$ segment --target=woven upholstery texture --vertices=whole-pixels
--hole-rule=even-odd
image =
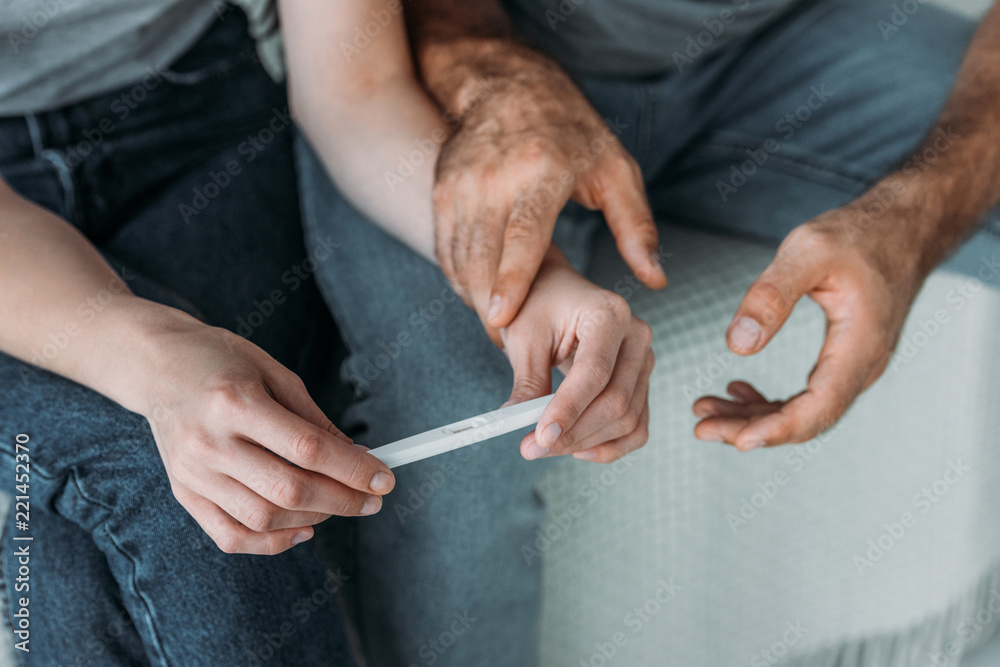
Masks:
[[[652,378],[650,440],[646,447],[612,467],[567,460],[542,482],[550,513],[537,541],[522,548],[526,561],[544,568],[543,665],[718,666],[783,664],[880,667],[925,665],[949,641],[968,649],[990,638],[1000,614],[981,613],[973,631],[960,625],[988,607],[994,589],[1000,612],[1000,521],[1000,347],[996,342],[1000,294],[987,288],[957,296],[970,278],[938,270],[920,294],[891,367],[832,431],[809,443],[742,454],[727,446],[694,440],[691,400],[702,393],[723,394],[730,379],[748,379],[772,399],[801,391],[822,343],[825,321],[820,307],[805,299],[770,346],[755,358],[736,358],[724,346],[725,329],[745,290],[773,256],[773,246],[670,227],[662,232],[670,287],[661,294],[635,288],[610,242],[601,243],[591,271],[592,278],[627,297],[635,312],[653,325],[657,366]]]

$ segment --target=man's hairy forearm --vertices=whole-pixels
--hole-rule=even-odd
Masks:
[[[921,148],[902,169],[890,175],[859,201],[863,203],[872,197],[885,200],[888,192],[895,193],[921,223],[910,230],[921,269],[927,273],[976,230],[984,215],[1000,202],[1000,5],[995,5],[984,19],[971,44],[957,78],[955,86],[938,123]]]
[[[408,30],[423,82],[444,109],[461,119],[486,96],[503,89],[519,89],[527,93],[537,86],[554,100],[565,94],[583,97],[569,78],[555,62],[518,40],[510,21],[498,0],[423,0],[407,5],[406,13]]]

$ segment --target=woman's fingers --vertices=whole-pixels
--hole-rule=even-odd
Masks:
[[[289,528],[301,528],[311,526],[326,520],[331,514],[317,512],[288,510],[278,506],[248,488],[238,481],[224,475],[214,474],[191,486],[191,490],[214,503],[242,525],[257,533],[268,532]]]
[[[629,336],[622,345],[612,378],[605,390],[588,407],[571,429],[560,439],[558,447],[552,450],[552,454],[559,455],[582,451],[603,443],[612,441],[631,433],[636,429],[643,411],[648,405],[649,378],[654,362],[654,356],[649,347],[649,337],[640,329],[637,334]]]
[[[649,412],[648,402],[641,414],[636,428],[630,433],[617,439],[574,454],[575,459],[599,463],[611,463],[644,446],[648,440],[650,412]]]
[[[237,434],[258,444],[284,459],[306,470],[310,470],[358,491],[380,495],[387,493],[394,487],[394,477],[386,465],[357,446],[339,432],[331,433],[300,417],[272,400],[260,400],[253,406],[254,412],[250,418],[234,426]]]
[[[214,503],[202,496],[186,488],[180,487],[174,489],[175,496],[181,504],[186,509],[221,550],[231,554],[240,553],[262,555],[275,555],[311,538],[314,534],[313,527],[295,527],[265,532],[256,532],[246,527]]]
[[[355,490],[320,474],[292,465],[259,446],[243,441],[235,441],[227,450],[223,459],[213,466],[216,471],[234,480],[257,496],[281,510],[341,516],[365,516],[377,512],[383,503],[380,496]],[[210,487],[202,493],[228,510],[227,506],[219,501]],[[201,491],[196,481],[192,486]]]

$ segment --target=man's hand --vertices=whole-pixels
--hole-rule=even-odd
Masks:
[[[531,291],[515,320],[503,331],[505,348],[514,372],[514,387],[508,404],[518,403],[550,393],[552,367],[557,366],[567,375],[532,433],[525,436],[521,444],[522,455],[528,459],[569,454],[581,460],[609,463],[644,445],[648,438],[649,412],[649,380],[654,364],[651,327],[631,314],[626,301],[613,293],[597,287],[575,272],[555,246],[550,247]]]
[[[731,349],[738,354],[753,354],[763,348],[787,318],[798,299],[807,294],[823,307],[828,321],[826,342],[804,392],[786,401],[769,402],[745,382],[732,383],[728,391],[736,399],[700,398],[693,407],[701,420],[694,431],[700,439],[725,441],[743,450],[809,439],[838,420],[857,396],[881,375],[889,360],[914,297],[930,271],[976,229],[984,214],[1000,202],[1000,73],[1000,4],[995,4],[983,20],[971,44],[937,127],[906,165],[849,206],[827,213],[793,231],[781,246],[775,261],[749,290],[726,334]],[[934,143],[940,131],[959,138],[944,153]]]
[[[518,312],[546,253],[559,212],[569,199],[603,212],[627,263],[644,283],[655,289],[667,283],[659,264],[657,230],[649,211],[640,169],[615,136],[571,82],[553,68],[537,66],[521,72],[518,78],[494,83],[464,117],[462,124],[442,147],[438,163],[434,199],[436,252],[443,272],[489,327],[505,327]]]
[[[310,398],[299,378],[257,347],[233,333],[194,322],[181,322],[153,338],[163,364],[156,372],[158,397],[143,410],[151,426],[175,496],[222,550],[231,553],[276,554],[312,537],[312,526],[333,515],[352,516],[375,514],[382,506],[381,495],[391,491],[395,480],[387,467],[337,430]]]
[[[729,443],[744,451],[764,446],[807,441],[831,426],[843,415],[854,400],[884,372],[900,335],[907,313],[928,272],[909,229],[911,220],[902,212],[889,213],[874,227],[865,226],[860,203],[827,213],[793,230],[779,248],[774,260],[747,292],[727,331],[727,343],[735,354],[748,355],[761,351],[786,321],[799,299],[806,294],[822,307],[827,317],[826,339],[805,391],[787,400],[769,402],[747,382],[732,382],[727,389],[733,400],[705,396],[694,402],[694,413],[701,419],[694,432],[699,439]]]
[[[659,246],[639,167],[565,72],[552,60],[516,41],[509,21],[499,0],[424,0],[407,7],[405,14],[422,80],[457,130],[443,146],[438,160],[434,198],[436,256],[448,279],[489,328],[505,327],[517,315],[549,246],[557,215],[569,199],[604,213],[627,263],[643,283],[653,288],[665,287],[666,279],[658,262]]]

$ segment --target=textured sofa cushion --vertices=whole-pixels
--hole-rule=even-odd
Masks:
[[[1000,581],[994,571],[1000,557],[1000,357],[1000,293],[988,288],[968,292],[969,278],[938,270],[920,295],[891,368],[831,432],[810,443],[745,454],[693,438],[692,398],[705,392],[723,394],[730,379],[749,379],[770,397],[785,397],[801,390],[823,340],[824,314],[806,299],[767,350],[755,358],[737,358],[726,349],[722,335],[744,291],[773,256],[773,247],[684,229],[664,230],[670,286],[664,294],[634,289],[611,243],[601,243],[591,277],[622,294],[654,328],[657,366],[652,379],[650,443],[612,468],[569,460],[546,478],[541,489],[551,508],[538,540],[521,550],[532,567],[544,567],[543,665],[602,665],[613,652],[613,664],[709,666],[791,664],[852,666],[923,665],[949,641],[965,649],[990,638],[1000,617]],[[986,616],[995,586],[994,612]]]

